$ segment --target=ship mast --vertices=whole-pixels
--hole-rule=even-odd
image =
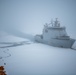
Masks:
[[[56,20],[54,22],[54,26],[56,27],[60,27],[60,24],[57,17]]]

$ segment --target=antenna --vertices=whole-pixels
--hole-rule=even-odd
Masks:
[[[58,21],[58,18],[56,18],[56,21]]]

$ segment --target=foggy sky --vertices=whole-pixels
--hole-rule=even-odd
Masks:
[[[10,32],[14,32],[14,30],[17,31],[15,30],[20,30],[21,32],[34,34],[39,33],[43,32],[42,31],[43,26],[46,22],[49,23],[52,17],[52,19],[58,18],[62,26],[66,26],[67,30],[67,33],[72,37],[76,38],[76,20],[75,22],[76,18],[76,0],[0,0],[0,30],[4,30]]]

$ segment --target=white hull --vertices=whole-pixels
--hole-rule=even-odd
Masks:
[[[74,39],[50,39],[49,41],[45,41],[43,38],[42,40],[40,36],[35,36],[35,41],[42,43],[44,43],[52,46],[59,47],[67,48],[71,48],[73,44],[75,41]]]

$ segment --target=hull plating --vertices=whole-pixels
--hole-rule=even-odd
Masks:
[[[35,41],[42,43],[44,43],[52,46],[59,47],[67,48],[71,48],[73,44],[75,41],[74,39],[51,39],[48,41],[45,40],[40,38],[41,37],[37,36],[35,37]]]

